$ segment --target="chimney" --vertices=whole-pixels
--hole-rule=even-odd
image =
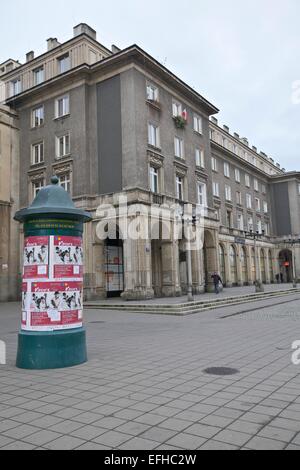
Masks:
[[[211,117],[211,122],[215,124],[216,125],[218,125],[218,121],[215,117]]]
[[[223,128],[228,134],[230,130],[228,126],[227,125],[223,125]]]
[[[247,138],[243,137],[244,138],[241,138],[242,143],[243,143],[247,146],[249,146],[249,142]]]
[[[121,51],[122,50],[118,47],[114,45],[112,45],[111,48],[112,53],[115,54]]]
[[[47,41],[47,45],[48,51],[50,51],[60,45],[60,44],[57,39],[58,38],[49,38]]]
[[[257,153],[257,147],[253,146],[252,145],[252,150]]]
[[[276,163],[276,165],[280,170],[281,166],[279,163]]]
[[[73,33],[74,37],[76,37],[82,34],[85,34],[95,40],[97,40],[97,34],[95,30],[85,23],[80,23],[80,24],[74,27],[73,29]]]
[[[26,61],[27,63],[33,60],[34,58],[34,51],[31,51],[27,53],[26,56]]]
[[[236,131],[233,135],[235,138],[239,140],[240,138],[239,134],[237,134]]]

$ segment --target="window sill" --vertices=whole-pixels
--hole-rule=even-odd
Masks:
[[[158,147],[149,143],[148,144],[148,148],[149,148],[156,151],[161,152],[162,152],[162,151],[161,147]]]
[[[38,126],[31,127],[30,130],[33,131],[44,128],[45,126],[45,124],[42,124]]]
[[[70,117],[70,113],[69,113],[67,114],[66,114],[62,116],[60,116],[53,118],[53,121],[58,121],[63,120],[69,117]]]
[[[203,137],[203,132],[200,132],[194,129],[193,128],[193,133],[200,137]]]
[[[149,99],[147,99],[146,102],[148,105],[159,111],[161,111],[161,109],[160,102],[158,101],[153,101]]]
[[[43,162],[35,163],[30,165],[30,169],[34,169],[44,167],[45,165],[45,161],[41,161]]]

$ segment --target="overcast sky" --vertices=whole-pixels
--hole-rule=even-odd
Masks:
[[[288,170],[300,169],[300,98],[298,104],[292,100],[292,89],[293,83],[300,88],[300,0],[249,0],[245,2],[238,0],[116,0],[112,1],[92,0],[15,0],[1,2],[0,63],[10,57],[24,62],[26,51],[35,50],[36,54],[45,52],[47,37],[57,37],[61,42],[72,37],[72,27],[81,22],[89,23],[98,33],[98,40],[109,48],[113,43],[124,49],[135,42],[217,106],[221,111],[218,117],[221,124],[228,124],[230,129],[249,139],[250,143],[271,156]]]

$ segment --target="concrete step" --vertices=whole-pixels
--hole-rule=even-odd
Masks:
[[[260,300],[286,296],[296,293],[300,293],[300,288],[294,288],[292,289],[270,292],[248,294],[239,296],[235,296],[223,298],[217,298],[212,300],[208,300],[189,302],[185,302],[177,304],[145,304],[119,303],[87,302],[85,304],[85,308],[105,310],[113,310],[138,313],[153,314],[175,315],[182,316],[188,315],[210,310],[224,306],[236,305],[248,303]]]

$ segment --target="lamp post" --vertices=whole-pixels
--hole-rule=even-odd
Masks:
[[[256,278],[255,283],[255,288],[256,292],[264,292],[264,287],[261,278],[259,267],[259,263],[257,251],[257,240],[262,238],[266,235],[264,229],[261,233],[258,231],[254,232],[253,230],[248,231],[250,232],[245,232],[245,237],[248,238],[252,239],[254,241],[255,261],[255,274]]]
[[[296,288],[297,286],[297,280],[296,263],[296,259],[295,246],[298,245],[299,247],[300,243],[300,238],[297,239],[295,238],[290,237],[289,239],[285,239],[285,244],[292,247],[292,259],[293,279],[293,287]]]

